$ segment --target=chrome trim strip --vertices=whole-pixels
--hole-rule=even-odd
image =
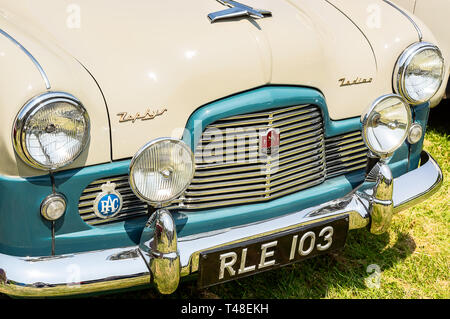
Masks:
[[[45,72],[42,67],[32,54],[25,48],[15,39],[2,29],[0,29],[0,33],[10,40],[11,41],[21,49],[31,60],[40,73],[45,83],[47,91],[48,90],[52,89],[51,88],[50,82]]]
[[[411,17],[411,16],[406,13],[406,12],[390,1],[388,0],[382,0],[397,10],[401,13],[412,23],[418,34],[419,40],[420,41],[422,41],[423,37],[422,31],[421,31],[419,27],[416,23]]]

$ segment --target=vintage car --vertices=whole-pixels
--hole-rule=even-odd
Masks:
[[[154,0],[0,1],[0,112],[3,125],[0,129],[0,292],[12,296],[35,297],[79,295],[130,288],[156,287],[163,295],[175,292],[182,277],[195,278],[201,288],[269,270],[321,254],[344,249],[348,231],[362,227],[375,234],[387,232],[394,214],[428,198],[442,184],[442,172],[433,158],[422,150],[431,99],[443,95],[442,84],[449,74],[438,41],[421,21],[390,2],[381,0],[241,0],[158,1]]]
[[[444,54],[445,61],[450,61],[450,37],[448,33],[449,25],[447,18],[448,18],[450,11],[450,0],[394,0],[393,3],[414,14],[431,30],[436,39],[439,43],[440,47]],[[445,90],[445,95],[442,97],[449,99],[450,97],[450,88],[447,76],[440,90]],[[432,108],[438,104],[442,95],[442,91],[429,101]],[[446,63],[447,69],[450,68],[450,64]]]

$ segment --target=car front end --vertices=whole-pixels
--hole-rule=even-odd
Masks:
[[[196,5],[184,2],[136,1],[135,6],[125,3],[102,5],[82,1],[81,27],[59,28],[67,20],[65,14],[50,20],[47,12],[53,1],[48,0],[36,5],[4,4],[0,27],[4,54],[0,54],[0,63],[10,78],[3,77],[0,84],[8,94],[0,98],[1,111],[6,124],[0,129],[0,146],[4,149],[0,163],[0,292],[13,296],[34,297],[78,295],[154,285],[163,295],[175,292],[182,277],[197,275],[202,288],[290,264],[344,247],[348,231],[364,227],[373,234],[386,233],[395,214],[428,198],[441,186],[443,175],[436,161],[422,149],[431,101],[446,76],[443,57],[431,33],[423,27],[418,38],[417,26],[386,1],[347,3],[340,1],[247,1],[246,6],[232,1],[203,0]],[[386,20],[378,26],[377,12]],[[148,20],[149,12],[162,13]],[[369,7],[375,15],[367,20]]]

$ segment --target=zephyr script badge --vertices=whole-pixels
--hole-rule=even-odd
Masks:
[[[272,13],[270,11],[258,9],[253,8],[232,0],[216,0],[220,3],[231,8],[209,14],[208,16],[212,23],[219,20],[234,18],[239,17],[248,16],[254,18],[263,18],[267,15],[271,15]]]

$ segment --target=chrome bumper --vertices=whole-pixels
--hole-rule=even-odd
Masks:
[[[305,225],[347,214],[349,215],[349,230],[367,227],[371,232],[377,234],[382,233],[388,229],[393,214],[423,201],[439,189],[443,179],[442,172],[435,160],[428,153],[422,152],[422,163],[420,167],[393,180],[389,168],[384,164],[378,164],[368,175],[365,182],[346,196],[323,204],[290,214],[256,223],[178,238],[171,215],[165,210],[160,210],[151,217],[144,230],[140,246],[48,257],[17,257],[0,254],[0,292],[13,296],[34,297],[77,295],[155,284],[161,293],[172,293],[178,286],[179,278],[198,271],[200,253],[207,250],[273,234]]]

